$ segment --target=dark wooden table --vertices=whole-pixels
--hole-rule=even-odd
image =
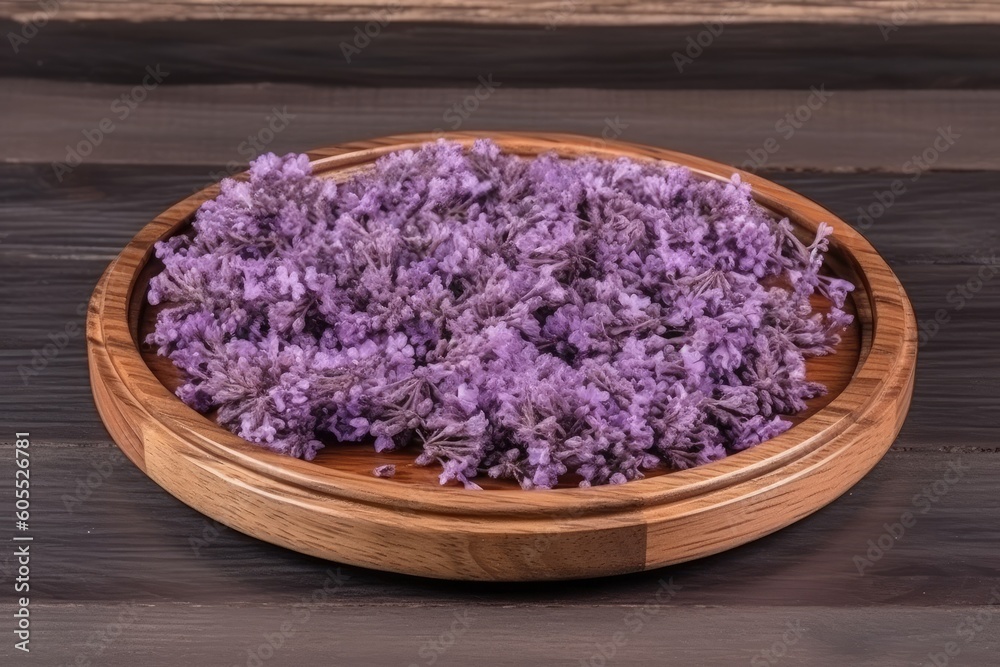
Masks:
[[[752,21],[734,21],[681,73],[672,58],[726,2],[675,15],[656,2],[642,5],[655,22],[589,11],[586,3],[549,3],[545,19],[519,26],[515,10],[449,15],[430,23],[413,1],[347,64],[341,47],[376,7],[309,20],[310,1],[289,6],[280,27],[259,20],[264,10],[235,2],[155,3],[149,11],[174,15],[128,16],[118,3],[68,3],[25,43],[0,55],[0,322],[3,430],[0,434],[0,500],[5,503],[0,554],[2,664],[79,665],[736,665],[1000,665],[1000,264],[1000,22],[986,3],[924,2],[925,19],[900,22],[886,41],[878,24],[907,3],[848,3],[830,23],[805,20],[785,3],[768,3],[774,14]],[[260,542],[213,523],[165,493],[118,454],[92,406],[80,314],[102,270],[134,233],[163,208],[247,161],[257,147],[283,152],[397,132],[455,128],[452,108],[491,76],[499,85],[459,122],[460,128],[560,130],[662,145],[754,169],[816,200],[864,230],[903,280],[923,327],[913,408],[896,444],[870,475],[832,505],[779,533],[711,558],[639,575],[567,583],[486,585],[421,580],[324,562]],[[15,650],[15,622],[14,433],[31,433],[31,655]],[[36,3],[0,2],[0,34],[22,30]],[[119,101],[159,65],[162,78],[124,117]],[[954,141],[924,166],[913,162],[944,132]],[[289,116],[282,130],[261,133],[276,111]],[[67,145],[90,153],[66,171]],[[668,583],[677,591],[663,604],[654,596]],[[907,511],[916,521],[903,529],[895,525]]]

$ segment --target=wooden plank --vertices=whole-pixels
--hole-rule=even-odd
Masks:
[[[995,5],[975,3],[993,15],[957,23],[933,22],[922,1],[916,13],[906,12],[906,2],[867,3],[871,19],[864,23],[830,23],[809,9],[798,13],[799,20],[760,23],[737,20],[718,22],[717,6],[707,5],[686,22],[620,26],[576,25],[593,14],[571,11],[574,0],[548,0],[551,11],[533,14],[510,2],[501,7],[517,19],[513,25],[488,16],[489,23],[405,20],[405,13],[375,26],[363,16],[342,19],[309,6],[309,15],[290,17],[281,8],[231,0],[205,1],[201,20],[174,20],[183,10],[165,5],[105,4],[128,15],[115,20],[72,19],[82,4],[66,3],[40,27],[0,17],[0,31],[13,52],[0,61],[0,76],[115,82],[135,86],[144,66],[160,64],[171,73],[170,83],[307,82],[343,86],[462,86],[491,71],[509,87],[693,89],[804,89],[820,82],[837,89],[968,89],[1000,86],[996,62],[1000,49]],[[632,12],[619,12],[621,4],[592,3],[597,8],[609,7],[610,21],[627,20]],[[171,12],[164,20],[135,22],[149,8]],[[243,11],[265,15],[266,20],[227,20]],[[37,15],[38,5],[30,1],[17,17]],[[745,4],[765,11],[774,3]],[[947,14],[961,21],[962,11]],[[674,5],[662,2],[665,13]],[[362,14],[373,6],[361,4]]]
[[[669,3],[649,1],[545,0],[453,0],[443,3],[426,0],[395,0],[391,2],[355,2],[348,0],[255,0],[251,2],[234,1],[220,6],[219,0],[155,0],[138,7],[120,0],[86,0],[59,9],[60,20],[120,20],[136,21],[214,19],[218,18],[328,21],[351,20],[365,21],[384,17],[389,6],[392,15],[403,21],[446,21],[476,23],[544,24],[552,13],[564,13],[564,23],[572,25],[655,25],[689,24],[725,16],[739,23],[819,22],[865,24],[891,20],[895,12],[907,11],[907,19],[921,23],[965,23],[998,22],[1000,14],[995,4],[982,0],[924,0],[915,8],[909,8],[895,0],[836,2],[821,0],[750,3],[737,0],[712,0]],[[26,22],[39,11],[38,3],[28,0],[6,0],[0,3],[0,16]]]
[[[146,221],[207,183],[216,174],[225,173],[225,166],[209,165],[138,166],[87,163],[58,182],[49,164],[0,164],[0,239],[0,258],[111,260]],[[926,172],[917,180],[900,173],[805,173],[765,170],[760,173],[816,201],[862,231],[893,266],[908,264],[967,264],[984,262],[1000,244],[1000,228],[993,224],[1000,202],[996,172]],[[899,179],[905,189],[880,216],[872,217]],[[196,149],[197,140],[187,144]]]
[[[0,309],[0,378],[18,391],[0,398],[10,419],[44,428],[47,439],[66,442],[107,442],[107,436],[95,413],[88,385],[82,334],[73,327],[84,322],[77,310],[85,304],[104,267],[144,223],[199,184],[209,171],[202,166],[147,168],[96,165],[81,167],[63,187],[50,184],[47,165],[0,165],[0,180],[5,184],[0,209],[0,230],[8,235],[0,243],[0,274],[6,294]],[[992,278],[968,299],[957,290],[973,280],[998,248],[998,230],[993,223],[1000,200],[993,173],[927,173],[867,232],[901,277],[925,331],[942,308],[947,319],[921,349],[914,406],[895,447],[935,448],[955,443],[975,448],[996,447],[996,429],[1000,421],[1000,375],[991,332],[1000,326],[1000,279]],[[889,174],[766,174],[820,202],[853,223],[856,209],[875,200],[872,193],[888,188],[897,176]],[[21,377],[20,368],[30,369],[34,356],[68,330],[79,332],[38,372]],[[961,202],[962,214],[955,216],[955,201]]]
[[[36,604],[31,613],[39,619],[32,640],[32,659],[51,665],[71,665],[78,656],[107,667],[173,667],[179,664],[252,666],[266,664],[381,666],[388,665],[440,665],[444,667],[483,664],[518,667],[531,663],[571,667],[610,664],[626,666],[771,664],[874,667],[933,664],[931,655],[943,655],[949,641],[958,649],[950,664],[993,665],[998,647],[997,607],[986,604],[991,594],[983,590],[983,605],[975,608],[908,608],[896,606],[845,609],[807,608],[763,608],[752,606],[700,609],[657,602],[655,584],[644,590],[649,606],[600,606],[572,608],[483,606],[481,602],[426,607],[253,606],[223,604],[135,606],[110,604],[64,605]],[[9,641],[0,648],[0,655],[13,661],[15,652]],[[979,614],[985,620],[978,626],[969,623]],[[680,600],[689,589],[681,588],[675,596]]]
[[[809,90],[825,83],[818,77],[802,90],[682,91],[559,89],[515,89],[499,74],[492,78],[499,86],[487,94],[474,74],[456,88],[343,89],[294,85],[160,86],[123,119],[121,97],[131,86],[20,80],[2,82],[6,102],[0,106],[0,135],[6,148],[2,159],[9,162],[116,163],[206,165],[204,183],[227,162],[235,170],[260,150],[285,152],[403,132],[441,129],[562,131],[650,144],[754,169],[780,169],[920,171],[914,157],[930,150],[932,169],[1000,169],[1000,133],[995,132],[995,110],[1000,104],[1000,91],[839,91],[828,84],[820,95]],[[464,119],[452,108],[466,100],[476,109]],[[786,116],[800,112],[804,121],[794,128]],[[136,66],[130,84],[141,82],[142,66]],[[951,144],[939,138],[943,128],[951,128]],[[270,120],[276,112],[289,115],[287,120]],[[64,182],[74,170],[59,169]],[[111,124],[108,132],[99,130],[103,120]],[[934,141],[946,150],[937,153]],[[492,70],[480,72],[488,80]]]
[[[990,589],[1000,584],[1000,508],[993,483],[1000,472],[1000,457],[996,453],[892,452],[858,485],[818,513],[772,535],[713,557],[645,573],[573,583],[493,584],[439,581],[342,566],[349,577],[329,604],[343,607],[459,604],[579,607],[643,604],[662,577],[672,578],[687,589],[674,602],[683,607],[732,604],[734,598],[759,607],[866,607],[878,604],[917,607],[940,605],[970,606],[983,605]],[[79,447],[51,443],[42,425],[9,420],[12,429],[30,428],[32,435],[32,515],[29,534],[34,537],[31,586],[37,602],[68,604],[135,602],[139,604],[204,604],[237,602],[247,605],[289,605],[310,594],[333,564],[258,541],[217,524],[169,496],[109,445]],[[0,488],[10,498],[14,464],[9,434],[0,443]],[[10,550],[0,554],[1,581],[12,581]],[[901,533],[894,526],[907,511],[914,516]],[[886,523],[899,537],[888,541]],[[11,523],[2,533],[8,541],[14,529]]]

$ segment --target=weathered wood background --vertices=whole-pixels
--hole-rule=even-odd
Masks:
[[[641,0],[506,0],[453,0],[437,3],[420,0],[395,0],[357,2],[350,0],[154,0],[137,5],[121,0],[80,0],[58,7],[61,20],[128,20],[133,21],[215,19],[219,18],[318,21],[367,20],[388,14],[409,22],[449,22],[475,24],[546,25],[555,14],[564,24],[601,26],[691,24],[725,17],[743,23],[813,23],[820,22],[862,24],[891,19],[893,12],[909,14],[907,22],[976,23],[996,18],[996,5],[986,0],[923,0],[914,4],[892,0],[853,0],[835,3],[824,0],[789,0],[774,2],[749,2],[745,0],[708,0],[673,2]],[[2,0],[0,12],[20,20],[27,20],[40,10],[39,3],[28,0]]]
[[[0,335],[0,488],[13,513],[13,433],[32,432],[32,656],[13,650],[14,548],[0,546],[2,664],[83,665],[574,665],[857,665],[996,664],[1000,648],[1000,344],[1000,11],[985,1],[739,3],[452,2],[438,8],[417,0],[396,3],[393,15],[347,63],[343,47],[385,8],[374,3],[177,0],[142,4],[94,1],[52,4],[0,1]],[[452,129],[457,116],[461,128],[562,130],[656,144],[742,165],[774,137],[778,147],[757,170],[813,198],[864,230],[899,274],[928,333],[936,316],[942,323],[922,344],[913,410],[895,446],[872,474],[834,504],[786,530],[723,555],[642,575],[546,585],[471,585],[414,579],[326,563],[262,543],[218,526],[168,496],[118,455],[91,405],[79,311],[108,261],[146,221],[176,200],[248,161],[255,135],[261,148],[282,152],[403,131]],[[672,56],[730,10],[722,31],[680,72]],[[147,65],[169,74],[124,116],[115,102],[142,82]],[[790,136],[775,125],[808,101],[813,87],[832,93]],[[946,127],[957,138],[914,180],[913,162]],[[480,75],[500,84],[466,118],[448,112],[480,87]],[[906,190],[870,223],[859,215],[899,178]],[[61,350],[35,373],[19,373],[53,339]],[[56,168],[82,140],[94,145],[78,166]],[[883,537],[906,510],[917,519],[902,535]],[[289,118],[277,134],[260,134],[276,110]],[[662,579],[680,588],[667,603],[654,603]],[[949,465],[962,471],[955,483],[944,482]]]

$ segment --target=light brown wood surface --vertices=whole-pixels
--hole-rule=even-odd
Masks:
[[[426,0],[370,0],[363,2],[344,0],[159,0],[139,4],[117,0],[81,0],[61,5],[57,16],[63,20],[103,20],[154,21],[247,19],[325,21],[452,21],[469,23],[595,25],[697,24],[702,21],[722,21],[729,23],[795,22],[870,23],[896,21],[901,23],[971,23],[995,21],[1000,17],[996,4],[983,0],[922,0],[911,4],[903,0],[878,0],[839,2],[828,0],[787,0],[776,2],[748,2],[744,0],[710,0],[677,2],[616,0],[451,0],[445,3]],[[0,4],[0,16],[23,21],[30,21],[41,10],[34,0],[2,0]]]
[[[912,392],[917,342],[912,309],[896,277],[864,238],[819,205],[754,175],[745,174],[759,202],[811,232],[822,220],[833,225],[834,269],[859,285],[854,300],[859,324],[838,354],[812,364],[810,374],[831,384],[831,393],[796,427],[769,442],[716,463],[613,487],[525,492],[515,488],[493,488],[478,492],[436,486],[416,472],[389,481],[372,477],[359,452],[332,453],[311,464],[273,454],[248,444],[182,404],[171,392],[169,372],[144,360],[137,341],[147,323],[143,307],[152,243],[183,228],[199,204],[216,193],[214,186],[176,205],[145,227],[107,270],[91,302],[87,325],[92,388],[100,414],[119,446],[146,474],[181,500],[224,524],[276,544],[342,562],[433,577],[490,580],[560,579],[638,571],[715,553],[777,530],[829,503],[860,479],[889,448],[903,421]],[[490,133],[507,150],[527,155],[554,149],[567,156],[592,153],[674,161],[710,178],[728,178],[733,168],[665,150],[567,135]],[[418,144],[428,136],[411,134],[312,151],[315,170],[340,179],[389,151]],[[454,138],[470,142],[476,134],[454,134]]]

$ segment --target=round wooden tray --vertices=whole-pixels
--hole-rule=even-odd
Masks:
[[[860,234],[814,202],[752,174],[739,172],[760,204],[795,223],[810,236],[822,220],[834,226],[829,262],[833,272],[857,284],[851,303],[857,319],[834,355],[808,360],[807,376],[828,385],[828,395],[812,401],[787,433],[724,460],[682,472],[654,471],[645,479],[616,486],[523,491],[514,484],[489,481],[481,492],[437,484],[437,469],[413,466],[414,451],[376,454],[369,445],[329,446],[312,463],[277,455],[250,444],[183,404],[172,392],[179,382],[175,368],[142,343],[156,315],[146,304],[147,281],[160,268],[152,253],[153,244],[186,228],[200,204],[219,193],[215,185],[175,205],[144,227],[107,269],[91,299],[87,327],[90,374],[96,405],[111,435],[126,455],[154,481],[185,503],[228,526],[274,544],[340,562],[429,577],[476,580],[541,580],[579,578],[640,571],[716,553],[776,531],[830,503],[867,473],[889,448],[903,422],[912,394],[917,344],[914,314],[901,285],[885,262]],[[661,160],[686,166],[705,178],[728,179],[738,169],[663,149],[569,135],[509,133],[452,133],[445,137],[467,143],[488,135],[506,151],[527,156],[554,150],[567,158],[587,154]],[[379,156],[429,141],[431,134],[390,137],[311,151],[315,172],[340,180],[368,167]],[[399,471],[392,479],[374,478],[372,468],[391,461]]]

